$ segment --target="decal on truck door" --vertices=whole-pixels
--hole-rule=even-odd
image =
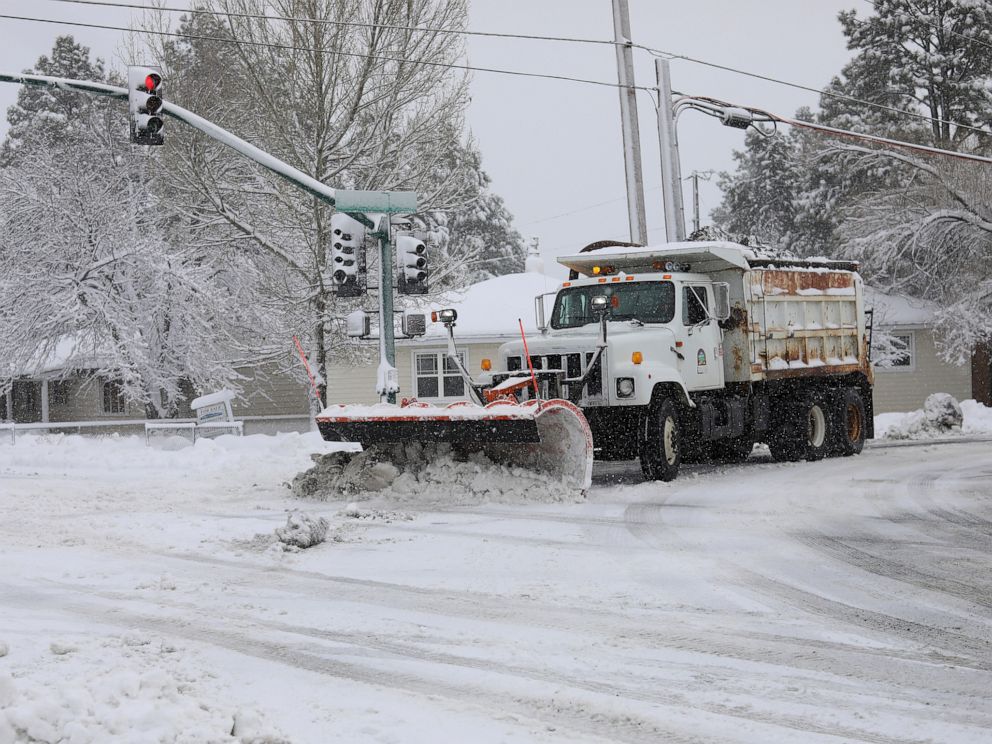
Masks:
[[[697,373],[702,374],[705,372],[705,368],[707,363],[705,350],[699,349],[697,353]]]

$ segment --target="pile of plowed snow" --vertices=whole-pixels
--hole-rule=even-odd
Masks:
[[[915,440],[936,438],[959,435],[981,435],[992,434],[992,409],[972,400],[965,400],[960,403],[951,395],[944,393],[934,393],[927,398],[922,409],[906,413],[891,413],[878,415],[875,420],[876,437],[900,440]]]
[[[294,493],[299,497],[326,500],[377,500],[384,503],[423,504],[471,504],[485,502],[552,502],[575,501],[583,498],[582,491],[564,484],[551,475],[521,467],[496,463],[480,453],[473,453],[463,458],[457,457],[448,443],[428,444],[419,443],[378,445],[358,453],[336,452],[312,456],[314,467],[296,476],[292,485]]]

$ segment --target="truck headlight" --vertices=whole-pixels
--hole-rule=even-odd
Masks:
[[[617,379],[616,388],[618,397],[623,398],[628,398],[634,395],[635,387],[634,378],[622,377]]]

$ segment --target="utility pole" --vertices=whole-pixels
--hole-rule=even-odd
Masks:
[[[631,243],[647,244],[647,235],[637,107],[631,40],[628,0],[613,0],[613,10],[619,89],[629,221]]]
[[[703,171],[694,170],[689,177],[692,182],[693,196],[693,232],[698,232],[700,228],[699,181],[700,178],[708,181],[715,172],[711,170]]]
[[[667,59],[656,58],[656,73],[658,92],[658,105],[657,109],[664,213],[667,242],[684,242],[685,236],[683,200],[682,196],[679,154],[674,111],[669,63]]]

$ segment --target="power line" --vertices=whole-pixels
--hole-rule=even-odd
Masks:
[[[932,123],[946,124],[987,136],[992,136],[992,131],[930,116],[909,110],[878,103],[839,93],[787,81],[725,65],[641,45],[633,45],[653,55],[673,59],[678,59],[692,63],[757,79],[768,82],[810,92],[844,101],[856,103],[878,109],[911,117]]]
[[[621,84],[548,73],[540,73],[448,63],[414,60],[392,56],[372,55],[328,49],[321,49],[269,42],[259,42],[234,38],[142,29],[138,30],[126,27],[91,23],[0,14],[0,19],[14,20],[86,28],[126,32],[131,32],[161,36],[279,49],[290,51],[313,52],[322,52],[341,56],[397,62],[406,62],[411,64],[524,77],[564,81],[613,88],[632,88],[638,90],[654,91],[654,88],[642,86],[621,86]]]
[[[609,40],[475,31],[319,19],[289,16],[270,16],[246,13],[224,13],[207,10],[179,8],[170,6],[153,7],[136,3],[110,2],[106,0],[49,0],[50,2],[156,11],[226,16],[255,19],[291,21],[339,26],[386,29],[551,42],[564,42],[616,46],[618,42]],[[938,118],[824,89],[792,82],[753,72],[639,44],[632,42],[631,47],[645,51],[652,55],[681,60],[828,97],[914,118],[931,123],[945,124],[984,135],[992,135],[989,130]],[[403,60],[411,63],[490,73],[559,80],[617,88],[624,87],[616,83],[578,78],[568,76],[443,63]],[[396,58],[303,48],[295,46],[171,32],[142,30],[143,33],[284,49],[298,51],[325,51],[348,56],[390,60]],[[100,25],[0,15],[3,18],[127,31],[134,29]],[[656,92],[656,88],[645,86],[629,86],[635,89]],[[982,41],[948,31],[971,41],[992,47]],[[874,0],[862,0],[874,7]]]
[[[157,12],[173,12],[189,14],[196,14],[276,21],[291,21],[335,26],[407,31],[496,38],[615,46],[624,43],[611,40],[492,32],[487,32],[419,26],[412,26],[393,24],[380,24],[352,21],[344,21],[291,16],[268,15],[164,6],[149,6],[136,3],[112,2],[101,0],[48,0],[49,2],[133,9]]]
[[[616,198],[576,208],[572,210],[558,214],[533,220],[520,225],[521,228],[554,220],[569,216],[625,200],[625,196]],[[660,190],[661,185],[645,188],[645,193]]]

